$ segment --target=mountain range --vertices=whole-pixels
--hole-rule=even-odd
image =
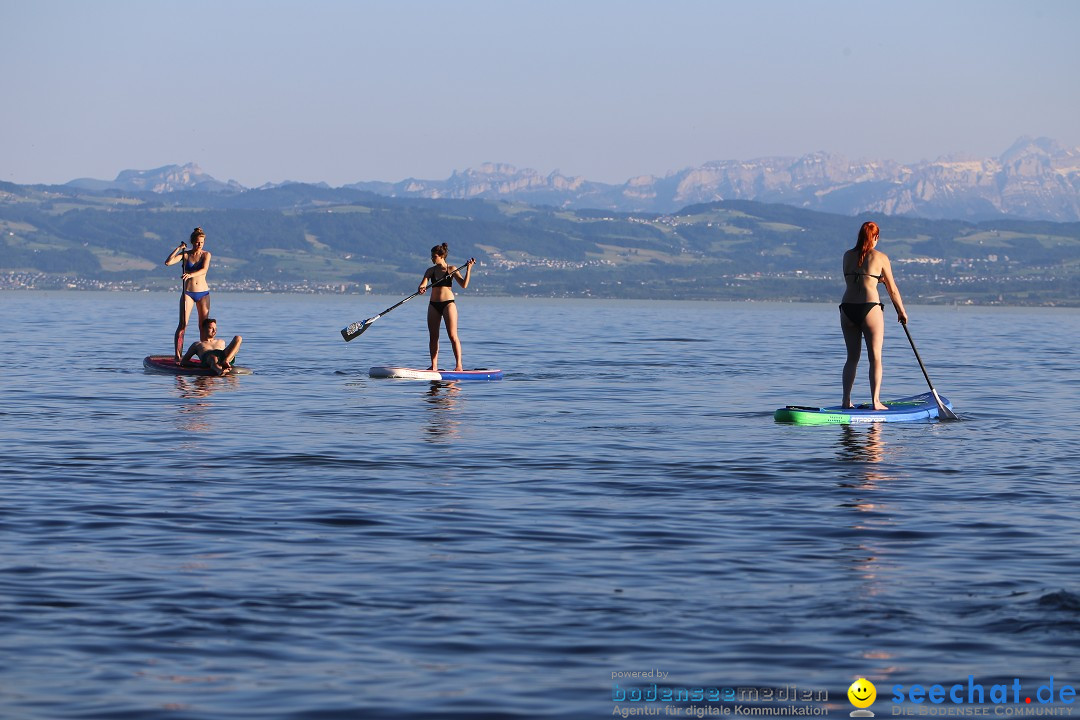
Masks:
[[[730,200],[753,200],[846,215],[873,213],[937,219],[963,219],[978,221],[1002,218],[1080,222],[1080,148],[1064,146],[1049,138],[1021,138],[997,158],[969,158],[954,156],[911,164],[885,160],[851,160],[836,154],[817,152],[801,156],[715,161],[669,173],[663,177],[648,175],[632,178],[621,184],[609,184],[498,163],[485,163],[441,180],[408,179],[398,182],[360,181],[342,187],[397,198],[498,200],[571,209],[601,209],[622,212],[672,213],[690,204]],[[167,166],[151,170],[124,170],[112,181],[81,178],[67,184],[75,188],[98,191],[173,193],[189,191],[233,194],[249,190],[235,181],[218,181],[193,164]],[[277,187],[269,184],[256,189]]]

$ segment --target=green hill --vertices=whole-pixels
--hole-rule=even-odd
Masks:
[[[783,205],[730,201],[691,206],[674,215],[626,214],[585,210],[574,211],[486,201],[394,199],[354,190],[295,185],[236,193],[127,194],[0,183],[0,284],[4,287],[83,287],[168,288],[176,286],[176,271],[162,266],[163,258],[198,224],[208,233],[207,248],[215,255],[209,279],[215,289],[401,293],[411,289],[426,266],[430,246],[447,241],[454,263],[475,255],[483,278],[469,292],[524,295],[805,300],[835,300],[843,284],[838,269],[842,252],[852,245],[862,218],[819,213]],[[978,223],[880,216],[883,249],[891,255],[904,296],[926,302],[1080,304],[1080,224],[1005,220]]]

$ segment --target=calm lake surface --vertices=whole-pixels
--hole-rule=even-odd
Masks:
[[[211,297],[222,337],[245,336],[240,361],[256,374],[231,378],[178,378],[144,372],[142,356],[168,353],[177,310],[174,294],[0,292],[0,326],[4,333],[0,531],[0,717],[18,719],[602,718],[634,704],[614,701],[633,686],[799,688],[828,690],[827,716],[848,716],[847,686],[861,675],[878,685],[877,715],[889,715],[890,687],[975,682],[1080,685],[1080,541],[1076,413],[1080,403],[1080,314],[1077,310],[911,307],[909,326],[937,390],[951,399],[962,422],[860,427],[800,427],[774,424],[772,410],[787,404],[838,404],[843,347],[836,305],[584,301],[458,297],[466,367],[503,367],[504,381],[452,384],[368,379],[370,365],[426,363],[423,297],[402,306],[347,345],[337,331],[401,298],[216,294]],[[883,398],[922,393],[927,385],[889,307]],[[856,396],[868,396],[864,358]],[[612,674],[659,671],[662,679]]]

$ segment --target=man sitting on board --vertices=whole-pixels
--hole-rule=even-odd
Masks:
[[[190,361],[193,356],[198,356],[202,366],[209,368],[214,375],[222,375],[229,371],[242,342],[242,337],[237,334],[227,346],[222,339],[216,338],[217,328],[216,318],[206,318],[201,324],[200,330],[205,338],[192,344],[182,359],[180,365],[191,367],[196,365]]]

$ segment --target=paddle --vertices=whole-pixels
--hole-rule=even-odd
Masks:
[[[380,313],[372,317],[359,322],[353,323],[340,331],[343,338],[346,342],[350,341],[363,333],[379,318],[395,309],[409,300],[421,294],[421,292],[417,291],[394,305],[384,310]]]
[[[181,242],[179,246],[173,251],[174,255],[178,250],[180,253],[180,260],[179,264],[180,268],[181,284],[181,302],[183,298],[186,284],[184,279],[185,269],[185,260],[188,250],[185,243]],[[177,331],[174,337],[174,353],[182,357],[183,353],[183,342],[184,332],[178,327]]]
[[[944,405],[937,392],[933,386],[925,367],[908,329],[906,323],[903,324],[905,333],[913,350],[922,371],[938,407],[939,413],[939,418],[950,420],[959,420],[953,411]]]
[[[356,323],[353,323],[340,331],[343,338],[346,342],[350,341],[365,332],[376,320],[413,298],[421,294],[429,288],[434,286],[434,283],[429,280],[422,289],[416,292],[378,314],[372,317]],[[462,268],[458,267],[454,271],[438,281],[440,283],[448,277],[458,274]],[[471,258],[463,267],[468,268],[475,260]]]

